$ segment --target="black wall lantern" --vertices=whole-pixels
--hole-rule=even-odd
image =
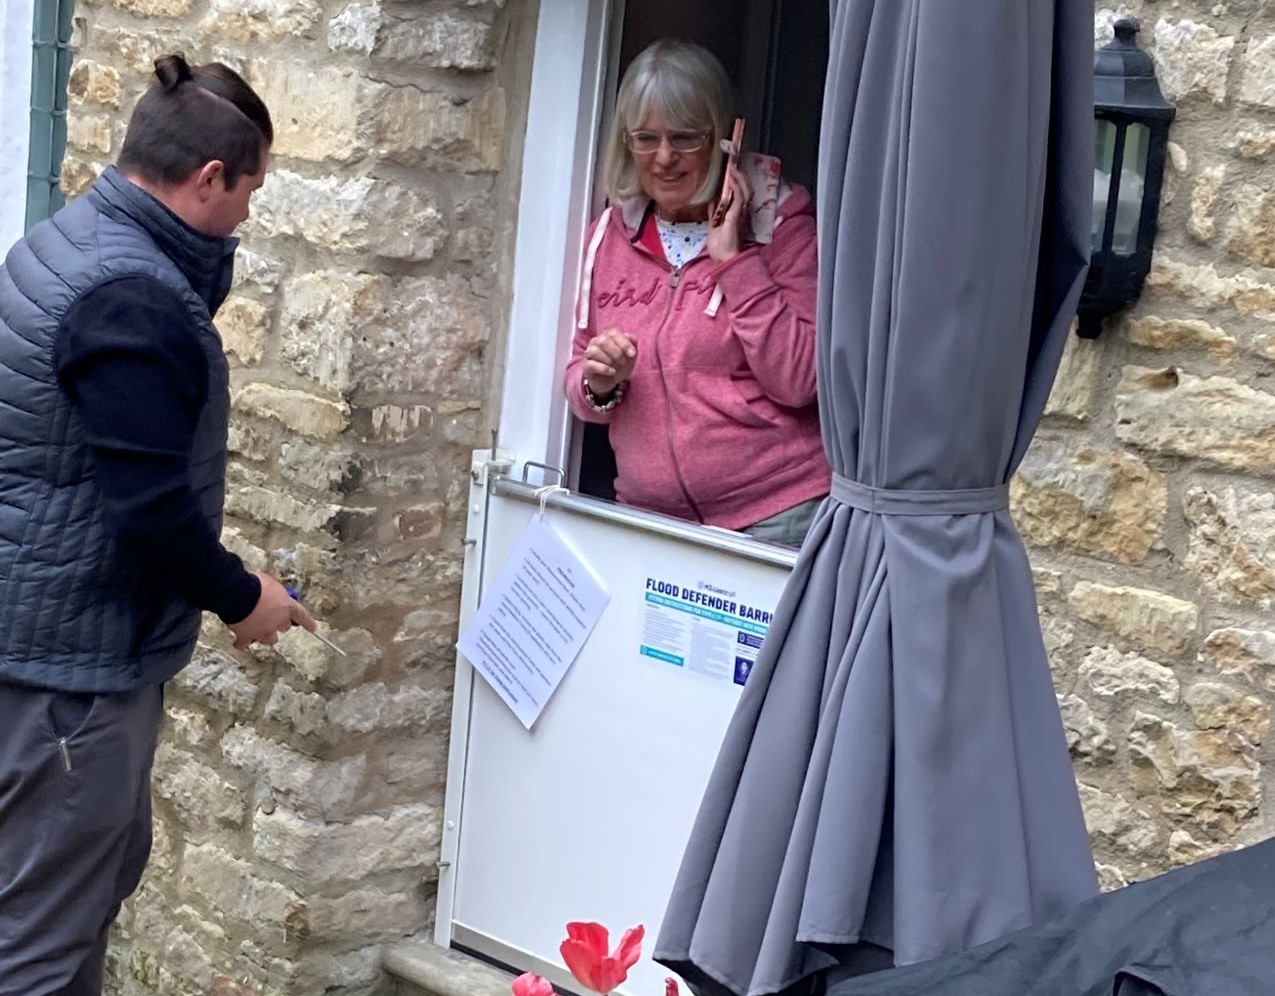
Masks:
[[[1130,17],[1115,21],[1113,41],[1094,52],[1096,156],[1094,178],[1094,204],[1091,264],[1078,309],[1078,334],[1085,338],[1097,338],[1107,317],[1137,299],[1150,268],[1153,244],[1156,232],[1169,129],[1176,112],[1161,94],[1150,56],[1136,45],[1139,23]]]

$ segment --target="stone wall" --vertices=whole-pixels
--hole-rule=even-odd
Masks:
[[[1269,730],[1275,691],[1275,316],[1275,10],[1259,0],[1147,2],[1099,5],[1095,41],[1106,41],[1116,12],[1137,14],[1167,97],[1178,105],[1153,272],[1142,300],[1095,343],[1072,339],[1046,421],[1014,485],[1015,512],[1036,566],[1042,618],[1090,827],[1106,886],[1136,879],[1275,834]]]
[[[151,871],[121,918],[109,968],[111,993],[311,994],[380,992],[376,945],[427,931],[433,916],[470,450],[490,442],[492,377],[509,296],[511,243],[535,3],[492,0],[78,0],[65,187],[73,196],[118,154],[127,116],[159,54],[182,48],[194,62],[217,58],[242,71],[271,107],[276,129],[273,169],[245,229],[236,285],[217,321],[232,359],[234,406],[226,540],[249,564],[293,581],[349,659],[338,658],[310,636],[295,630],[276,649],[237,655],[214,619],[192,666],[169,687],[167,731],[155,761],[156,839]]]

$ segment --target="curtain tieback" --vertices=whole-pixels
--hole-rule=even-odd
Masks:
[[[868,486],[833,473],[830,496],[839,503],[875,514],[915,516],[938,515],[961,515],[991,513],[1005,509],[1009,506],[1009,485],[1005,484],[987,488],[952,490],[924,490],[882,489]]]

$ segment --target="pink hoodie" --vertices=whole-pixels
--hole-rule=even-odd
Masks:
[[[618,467],[616,490],[620,502],[725,528],[743,529],[802,502],[828,494],[831,473],[823,452],[816,402],[815,318],[817,267],[813,201],[804,188],[784,185],[773,242],[749,247],[728,263],[717,264],[705,253],[675,271],[642,228],[648,203],[638,200],[604,212],[592,229],[581,292],[578,324],[563,384],[573,413],[582,420],[608,424]],[[600,414],[589,405],[583,387],[583,352],[594,335],[615,327],[637,340],[636,366],[624,397],[614,409]]]

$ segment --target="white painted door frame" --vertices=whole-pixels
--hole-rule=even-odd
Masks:
[[[25,230],[29,152],[32,68],[32,36],[35,0],[4,0],[0,7],[0,259]]]

